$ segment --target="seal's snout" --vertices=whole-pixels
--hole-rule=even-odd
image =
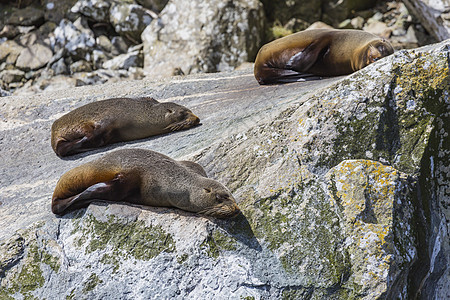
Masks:
[[[189,112],[188,119],[188,123],[192,125],[193,126],[195,126],[199,124],[200,122],[200,118],[196,116],[196,115],[191,112],[190,114]]]

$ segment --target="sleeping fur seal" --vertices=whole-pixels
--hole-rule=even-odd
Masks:
[[[259,51],[256,58],[254,68],[254,74],[259,84],[265,84],[284,83],[330,76],[346,75],[361,69],[379,59],[391,54],[395,51],[389,42],[373,34],[359,30],[314,29],[310,29],[292,34],[273,41],[263,46]]]
[[[58,119],[53,123],[51,131],[51,145],[56,154],[61,157],[83,152],[116,142],[136,140],[177,130],[187,129],[200,123],[200,119],[185,107],[171,102],[161,103],[152,98],[114,98],[95,102],[77,108]]]
[[[98,159],[74,168],[62,175],[57,184],[52,197],[52,212],[58,215],[62,215],[77,208],[86,207],[92,202],[97,200],[120,201],[151,206],[175,207],[186,211],[199,213],[219,218],[226,218],[236,215],[239,211],[237,204],[229,190],[217,181],[206,177],[204,169],[198,164],[188,161],[176,161],[160,153],[144,149],[124,149],[111,152]]]

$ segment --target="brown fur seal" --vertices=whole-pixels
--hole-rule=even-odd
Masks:
[[[54,151],[60,157],[86,151],[112,143],[140,139],[177,130],[186,129],[199,124],[200,119],[185,107],[174,103],[160,103],[152,98],[139,98],[135,99],[125,98],[114,98],[86,104],[68,113],[57,120],[53,123],[51,133],[51,144]]]
[[[256,58],[254,68],[254,74],[259,84],[283,83],[304,80],[310,77],[346,75],[361,69],[377,60],[393,53],[394,49],[386,40],[367,32],[356,30],[316,29],[311,29],[292,34],[288,36],[275,40],[263,46],[259,51]]]
[[[230,217],[238,213],[239,209],[233,197],[226,187],[214,180],[206,177],[204,169],[196,163],[187,161],[176,161],[160,153],[143,149],[125,149],[111,152],[98,159],[74,168],[62,175],[57,184],[52,199],[52,212],[56,214],[61,215],[78,208],[87,207],[89,203],[98,200],[121,201],[151,206],[175,207],[186,211],[195,212],[220,218]]]

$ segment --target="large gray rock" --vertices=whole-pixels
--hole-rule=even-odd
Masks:
[[[449,42],[418,50],[399,52],[347,77],[274,86],[258,86],[250,70],[228,73],[198,75],[152,82],[147,80],[85,87],[24,97],[5,97],[0,100],[2,115],[0,122],[0,195],[0,296],[47,298],[136,299],[288,298],[379,299],[446,299],[449,295],[449,240],[448,229],[450,190],[450,155]],[[209,176],[219,180],[228,186],[236,197],[243,214],[233,219],[220,221],[172,209],[98,203],[63,217],[56,217],[50,213],[50,198],[57,180],[63,172],[114,149],[131,147],[152,149],[179,159],[192,159],[204,166]],[[53,120],[74,108],[96,100],[122,96],[152,96],[163,101],[174,101],[190,108],[201,118],[203,125],[189,130],[125,144],[119,144],[64,160],[58,159],[51,149],[49,131]]]
[[[404,2],[410,12],[416,16],[417,16],[421,23],[427,30],[431,34],[439,41],[445,40],[450,38],[450,14],[449,10],[450,6],[450,0],[406,0],[402,2]]]
[[[262,40],[264,24],[264,15],[261,3],[256,0],[240,0],[231,2],[226,0],[203,1],[199,0],[190,1],[176,0],[171,0],[162,11],[159,19],[155,19],[142,33],[142,39],[144,43],[144,69],[152,76],[170,76],[177,67],[182,70],[184,74],[203,72],[211,72],[231,70],[245,61],[252,61],[255,57]]]

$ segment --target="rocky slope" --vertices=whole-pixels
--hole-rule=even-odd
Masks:
[[[35,297],[41,299],[147,299],[176,298],[313,299],[326,298],[353,299],[410,299],[416,296],[422,299],[444,299],[449,297],[449,250],[450,156],[449,41],[425,48],[398,52],[348,77],[275,86],[258,86],[250,70],[190,76],[156,81],[145,80],[68,89],[29,96],[4,97],[0,99],[0,162],[0,298],[5,299]],[[70,168],[100,156],[106,151],[128,147],[138,147],[156,150],[176,158],[192,159],[204,166],[209,176],[218,179],[232,190],[242,210],[237,218],[219,221],[172,209],[143,207],[100,202],[63,217],[55,217],[50,210],[51,194],[59,176]],[[110,147],[64,160],[58,159],[51,149],[49,131],[53,120],[72,109],[89,102],[115,96],[149,96],[186,105],[201,118],[203,125],[190,130]]]
[[[317,25],[316,21],[321,20],[337,28],[361,29],[389,39],[396,49],[412,48],[433,42],[432,33],[426,31],[419,20],[409,13],[401,1],[381,1],[376,5],[374,0],[356,1],[346,0],[336,1],[324,0],[311,2],[284,0],[273,1],[245,0],[191,0],[132,0],[126,1],[94,0],[35,0],[0,2],[0,96],[26,94],[72,87],[148,77],[156,77],[232,70],[244,63],[253,61],[260,46],[273,39]],[[446,23],[433,26],[434,30],[446,30]],[[445,7],[440,12],[445,20]],[[438,35],[436,40],[442,40],[443,35]],[[414,9],[419,14],[422,9]]]

